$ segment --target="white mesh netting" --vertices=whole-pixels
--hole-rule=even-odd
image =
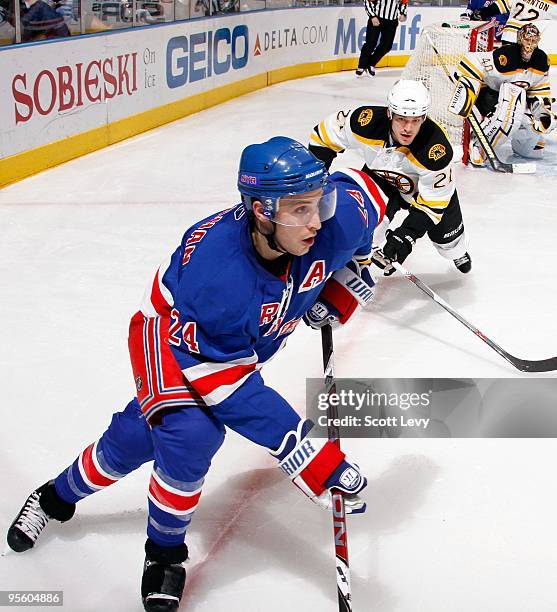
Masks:
[[[457,23],[442,25],[438,24],[426,26],[419,37],[417,44],[402,74],[402,78],[419,80],[423,82],[430,91],[432,98],[432,106],[429,116],[437,122],[444,126],[453,145],[457,147],[462,144],[463,136],[463,120],[448,111],[448,106],[453,90],[453,85],[446,74],[441,62],[445,64],[452,75],[462,57],[470,51],[486,51],[491,49],[493,45],[493,38],[489,35],[491,24]],[[441,57],[436,54],[426,34],[430,37]]]

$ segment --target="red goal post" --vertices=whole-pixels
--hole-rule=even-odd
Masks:
[[[444,127],[455,150],[456,155],[460,155],[462,149],[462,163],[468,162],[468,145],[470,134],[469,122],[447,111],[454,85],[449,81],[443,63],[452,75],[462,58],[470,52],[481,52],[494,50],[495,22],[470,22],[450,22],[426,26],[421,33],[416,46],[402,74],[402,78],[421,80],[431,92],[432,106],[428,116]],[[435,52],[429,39],[433,42],[439,54]]]

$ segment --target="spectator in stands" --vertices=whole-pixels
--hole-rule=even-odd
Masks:
[[[70,33],[63,16],[56,11],[49,3],[44,0],[22,0],[21,5],[21,42],[29,42],[45,38],[69,37]]]
[[[391,50],[398,25],[398,23],[406,21],[406,12],[408,0],[364,0],[365,9],[368,15],[368,20],[366,32],[366,40],[361,50],[356,76],[374,76],[377,63]]]

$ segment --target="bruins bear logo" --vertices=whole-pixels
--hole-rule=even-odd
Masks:
[[[440,144],[437,144],[432,146],[429,150],[428,157],[433,160],[437,161],[446,155],[446,149],[444,145]]]
[[[373,112],[371,109],[367,108],[367,109],[362,110],[359,116],[357,121],[361,126],[365,126],[371,122],[373,116]]]
[[[505,67],[507,65],[508,61],[506,56],[501,54],[498,59],[501,66]]]
[[[414,193],[416,187],[412,179],[406,175],[393,171],[372,169],[372,173],[382,178],[395,187],[403,194],[408,195]]]

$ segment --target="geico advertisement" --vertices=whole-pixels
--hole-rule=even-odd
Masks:
[[[0,156],[4,157],[107,124],[181,99],[272,70],[293,65],[357,55],[365,39],[366,14],[363,8],[325,7],[321,9],[301,9],[244,14],[172,24],[87,38],[79,38],[0,51],[0,105],[7,111],[0,114],[0,127],[7,136],[3,141]],[[410,9],[407,22],[399,27],[395,41],[396,53],[412,51],[422,26],[458,14],[459,9]]]
[[[186,88],[193,83],[232,72],[236,72],[240,78],[265,71],[301,63],[358,55],[365,40],[367,19],[364,9],[344,9],[323,7],[318,13],[314,10],[284,11],[280,20],[271,17],[277,13],[253,15],[248,24],[237,25],[233,28],[225,26],[214,30],[201,28],[197,31],[175,37],[168,41],[166,51],[166,81],[169,89]],[[459,17],[460,9],[428,9],[418,11],[410,8],[407,22],[399,26],[392,51],[404,54],[414,49],[421,30],[427,23]]]

